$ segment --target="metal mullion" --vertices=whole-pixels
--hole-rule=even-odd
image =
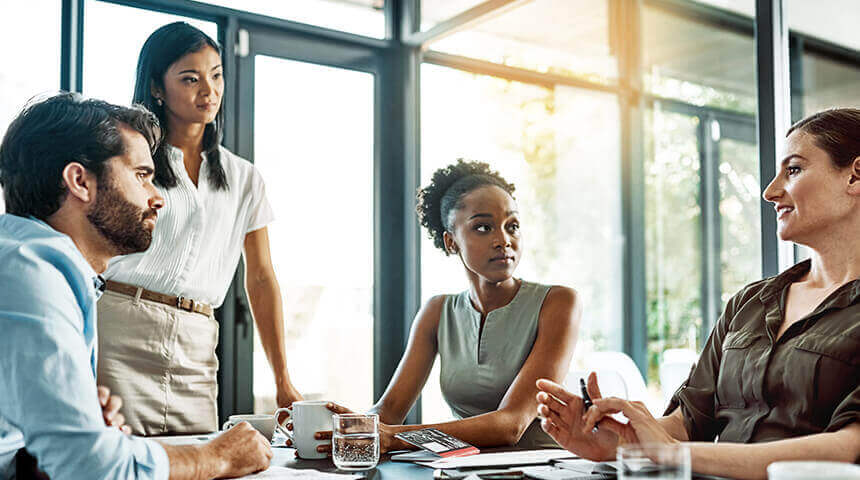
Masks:
[[[858,50],[805,34],[795,32],[791,32],[791,36],[802,41],[804,51],[821,55],[840,62],[860,67],[860,50]]]
[[[421,7],[421,0],[400,0],[398,4],[399,8],[398,14],[394,21],[399,22],[400,36],[396,39],[402,44],[404,38],[410,37],[420,31]],[[390,4],[396,4],[395,0],[387,0],[386,7]]]
[[[701,225],[701,235],[700,242],[702,253],[701,264],[702,326],[699,333],[700,342],[704,344],[721,312],[721,218],[719,208],[720,199],[719,180],[719,145],[713,137],[713,123],[717,120],[713,114],[699,115],[698,136],[700,159],[700,178],[699,197]]]
[[[641,44],[642,35],[641,24],[642,0],[620,0],[617,20],[619,24],[615,30],[618,36],[619,98],[621,143],[622,226],[624,237],[622,292],[624,307],[622,335],[623,350],[632,357],[643,376],[647,379],[647,297],[645,229],[644,142],[644,102],[641,93],[642,71]]]
[[[803,55],[805,44],[804,38],[794,35],[789,38],[789,67],[791,108],[790,114],[792,123],[802,119],[804,115],[804,105],[803,103],[805,91],[803,65]]]
[[[755,123],[755,116],[752,114],[747,114],[718,107],[702,106],[691,104],[678,99],[663,97],[657,95],[645,93],[643,97],[646,105],[650,106],[659,103],[664,110],[691,116],[700,116],[708,114],[712,114],[719,120],[724,120],[735,121],[745,123]]]
[[[253,411],[253,326],[243,285],[244,259],[241,259],[230,286],[224,304],[215,312],[219,323],[219,343],[216,353],[220,362],[218,373],[218,402],[219,424],[223,423],[232,414]],[[224,73],[227,87],[222,105],[225,110],[225,123],[223,143],[225,147],[253,162],[252,152],[243,146],[249,144],[253,134],[252,125],[247,128],[240,128],[253,113],[239,111],[240,105],[251,105],[253,92],[244,92],[249,87],[240,78],[240,72],[254,74],[240,67],[241,58],[236,55],[236,44],[239,28],[237,18],[231,17],[219,23],[219,41],[223,47],[222,58],[225,66]]]
[[[791,108],[790,112],[792,124],[802,119],[805,114],[804,98],[805,94],[804,69],[804,55],[806,39],[802,36],[790,34],[789,41],[789,68]],[[794,261],[796,262],[805,257],[799,244],[793,244],[793,251]]]
[[[601,84],[562,75],[542,73],[531,70],[455,55],[433,51],[425,51],[423,55],[423,62],[431,64],[453,68],[477,74],[492,76],[518,82],[536,85],[551,89],[557,86],[564,86],[619,94],[619,86]]]
[[[67,91],[82,92],[83,44],[84,0],[63,0],[61,8],[61,54],[60,77],[60,88]]]
[[[283,31],[268,27],[259,27],[251,25],[247,27],[253,37],[252,46],[252,55],[274,56],[307,63],[359,71],[374,74],[379,74],[379,58],[384,54],[386,50],[361,45],[332,42],[326,40]],[[245,24],[239,24],[244,28]]]
[[[412,321],[420,306],[420,253],[418,224],[414,212],[415,192],[419,182],[418,136],[418,96],[417,83],[420,61],[418,49],[404,46],[389,51],[384,57],[382,69],[376,83],[375,116],[375,143],[377,151],[374,172],[374,229],[375,233],[374,264],[374,399],[378,400],[383,394],[404,354]],[[407,415],[405,423],[417,423],[420,419],[420,401]]]
[[[516,8],[534,0],[487,0],[451,18],[436,25],[427,31],[421,32],[419,23],[419,31],[404,37],[404,43],[416,47],[424,47],[433,42],[437,41],[458,31],[475,25],[503,12]]]
[[[775,175],[779,143],[790,123],[790,103],[788,71],[788,49],[787,28],[783,13],[782,0],[756,0],[756,33],[755,38],[757,58],[758,106],[758,140],[760,164],[760,182],[763,191]],[[776,211],[763,199],[760,203],[761,220],[762,275],[772,276],[788,266],[793,260],[793,249],[785,247],[777,238]]]

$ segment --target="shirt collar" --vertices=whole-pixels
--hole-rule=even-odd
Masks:
[[[774,300],[778,300],[789,286],[808,273],[811,267],[811,259],[806,259],[789,268],[780,274],[768,280],[766,286],[761,290],[760,297],[762,302],[767,303]],[[832,297],[826,304],[822,304],[822,308],[842,308],[860,301],[860,279],[855,279],[854,281],[842,286],[837,291],[838,295]]]
[[[182,164],[184,169],[183,158],[183,152],[179,148],[169,144],[164,143],[164,147],[168,157],[171,163],[177,163]],[[201,153],[202,162],[205,163],[207,159],[206,151]]]
[[[69,244],[70,250],[76,258],[76,262],[84,275],[92,279],[96,300],[100,297],[105,288],[105,283],[104,278],[95,271],[83,255],[69,236],[55,229],[42,220],[30,215],[28,219],[34,222],[38,228],[44,229],[59,237]]]

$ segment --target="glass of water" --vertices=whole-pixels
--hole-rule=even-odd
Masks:
[[[681,444],[632,444],[618,447],[617,455],[619,479],[624,480],[640,479],[663,480],[691,480],[691,472],[690,452],[688,446]]]
[[[380,456],[378,418],[377,414],[334,414],[332,418],[333,424],[332,455],[335,466],[342,470],[367,470],[373,468],[377,465]]]

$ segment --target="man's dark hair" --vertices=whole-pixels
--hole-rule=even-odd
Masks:
[[[0,183],[3,189],[7,212],[23,217],[31,216],[45,220],[59,209],[67,193],[62,180],[62,172],[68,163],[77,162],[95,174],[100,182],[105,178],[107,159],[126,153],[126,145],[119,128],[123,125],[142,134],[153,152],[160,143],[162,134],[157,118],[143,107],[124,107],[93,99],[85,99],[78,94],[65,92],[28,104],[11,123],[0,145]]]

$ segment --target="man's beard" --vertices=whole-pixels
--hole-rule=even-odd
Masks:
[[[109,180],[105,182],[100,182],[95,203],[87,215],[89,221],[116,250],[118,255],[123,255],[145,251],[150,245],[152,238],[152,232],[144,227],[144,219],[156,217],[156,210],[152,209],[144,210],[129,202]]]

